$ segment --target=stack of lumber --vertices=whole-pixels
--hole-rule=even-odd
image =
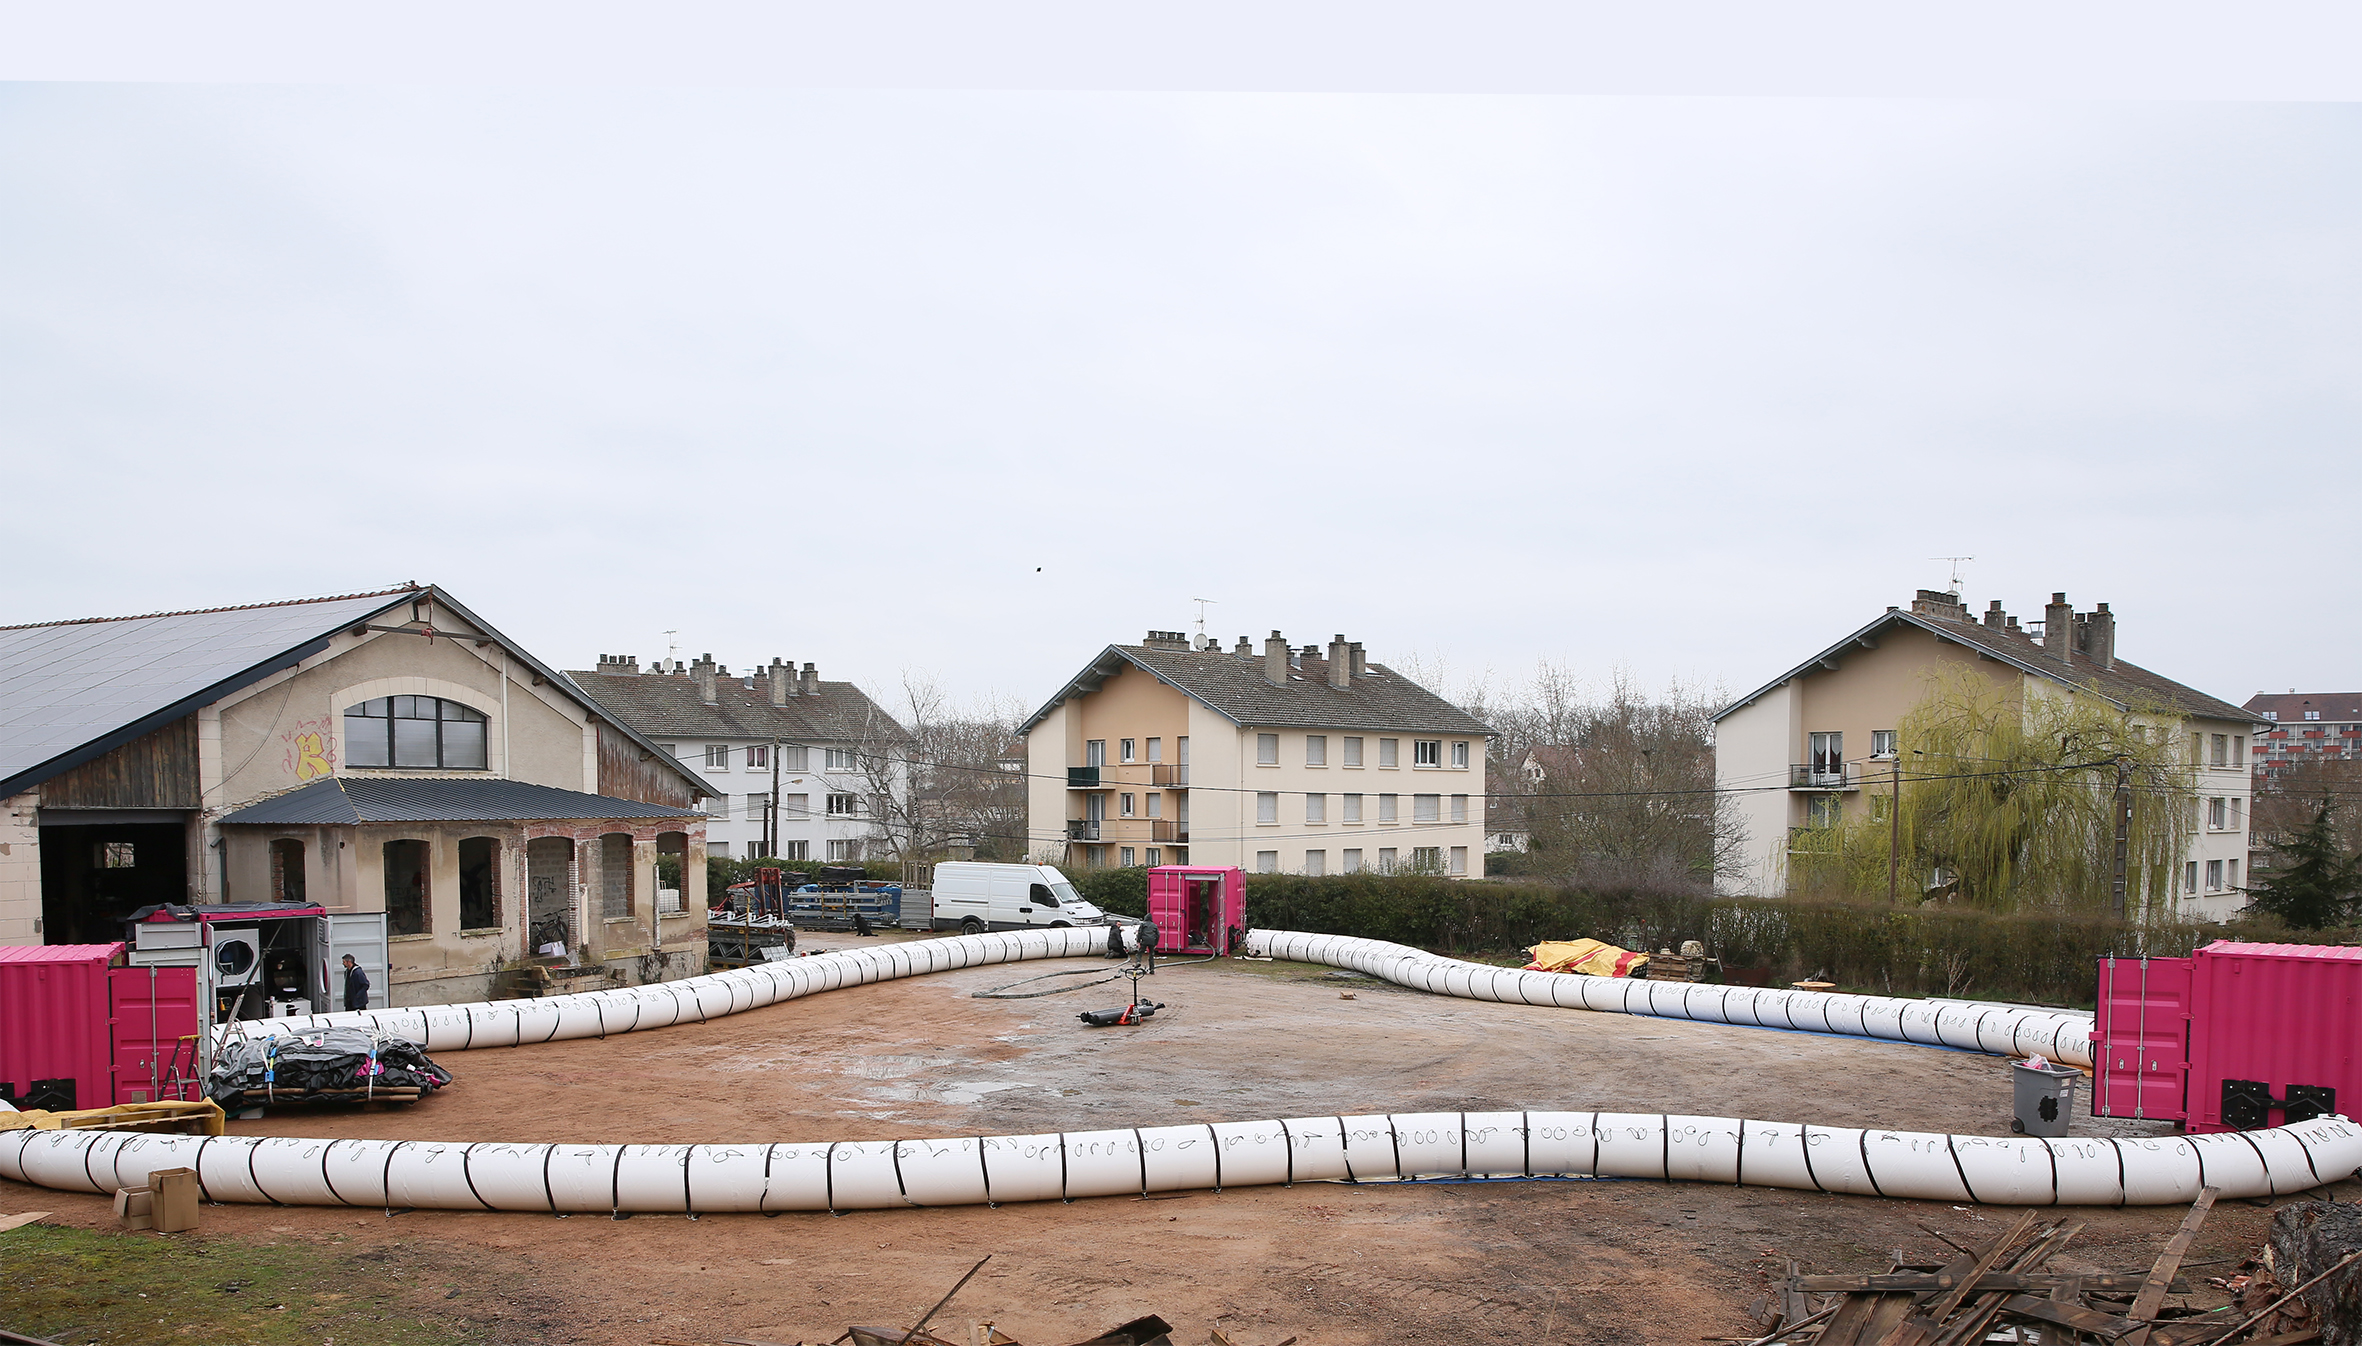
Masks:
[[[2286,1346],[2318,1340],[2318,1329],[2274,1332],[2274,1305],[2252,1313],[2235,1306],[2202,1313],[2166,1306],[2167,1298],[2190,1288],[2179,1277],[2180,1266],[2217,1194],[2208,1187],[2148,1271],[2075,1275],[2046,1270],[2046,1264],[2076,1237],[2083,1225],[2063,1222],[2040,1226],[2030,1211],[1997,1240],[1981,1248],[1963,1249],[1955,1260],[1935,1268],[1898,1267],[1887,1275],[1789,1276],[1782,1293],[1778,1328],[1747,1346],[1971,1346],[1997,1339],[2058,1346]]]

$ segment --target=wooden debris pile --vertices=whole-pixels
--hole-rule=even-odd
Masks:
[[[1745,1346],[1975,1346],[2006,1342],[2062,1346],[2289,1346],[2321,1339],[2298,1296],[2310,1286],[2263,1287],[2251,1277],[2230,1306],[2203,1313],[2167,1306],[2167,1297],[2189,1292],[2180,1267],[2217,1194],[2208,1187],[2148,1270],[2081,1275],[2050,1271],[2045,1266],[2082,1231],[2080,1222],[2038,1224],[2032,1211],[1989,1245],[1966,1249],[1943,1266],[1899,1266],[1879,1275],[1789,1275],[1782,1291],[1775,1330]]]

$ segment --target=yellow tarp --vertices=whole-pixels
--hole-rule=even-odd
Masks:
[[[1616,977],[1627,976],[1647,963],[1649,955],[1644,952],[1632,952],[1592,938],[1565,942],[1543,942],[1527,950],[1532,960],[1527,966],[1528,970],[1567,972]]]

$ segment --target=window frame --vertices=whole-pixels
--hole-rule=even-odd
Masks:
[[[1279,735],[1274,733],[1257,732],[1256,765],[1277,767],[1279,760]]]
[[[1304,820],[1307,825],[1320,825],[1324,826],[1328,823],[1327,810],[1327,794],[1318,792],[1308,792],[1303,796],[1304,804]]]
[[[1278,822],[1278,791],[1258,791],[1256,795],[1256,826],[1275,826]]]
[[[1413,769],[1440,769],[1443,761],[1442,745],[1443,741],[1439,739],[1413,739]]]
[[[1327,759],[1327,746],[1328,736],[1324,734],[1306,734],[1305,739],[1305,766],[1309,768],[1326,768],[1328,764]]]
[[[770,757],[771,747],[767,744],[750,744],[743,749],[745,769],[752,771],[766,771],[770,769]]]
[[[1379,747],[1377,766],[1381,769],[1399,769],[1399,738],[1380,737],[1378,741]]]
[[[455,698],[422,694],[391,694],[380,697],[365,698],[344,708],[338,718],[346,766],[353,769],[403,771],[490,771],[491,713]],[[425,722],[434,725],[432,764],[400,761],[402,750],[396,725]],[[463,723],[479,726],[478,761],[453,764],[447,725]],[[357,731],[355,721],[365,725],[383,723],[383,761],[363,761],[354,749],[376,735]],[[434,711],[430,717],[394,714],[396,702],[431,703]],[[386,714],[379,716],[367,713],[371,706],[383,706]]]
[[[1450,765],[1452,769],[1463,770],[1468,769],[1470,765],[1469,742],[1462,740],[1455,740],[1451,742],[1450,757]]]
[[[832,791],[827,793],[824,803],[825,816],[831,818],[848,818],[862,816],[861,796],[857,792],[845,791]],[[849,807],[839,808],[839,801],[850,801]]]

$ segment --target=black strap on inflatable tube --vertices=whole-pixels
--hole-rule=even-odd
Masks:
[[[1206,1124],[1213,1147],[1215,1175],[1214,1192],[1218,1194],[1222,1191],[1223,1184],[1222,1175],[1222,1147],[1220,1137],[1213,1124]]]
[[[1393,1152],[1394,1166],[1394,1175],[1397,1180],[1402,1180],[1405,1176],[1402,1171],[1399,1143],[1399,1134],[1396,1127],[1393,1114],[1387,1114],[1388,1131]]]
[[[1061,1198],[1063,1204],[1072,1204],[1072,1198],[1068,1189],[1068,1158],[1065,1132],[1059,1132],[1059,1150],[1061,1165]]]
[[[487,1212],[496,1208],[483,1199],[472,1180],[472,1151],[480,1142],[468,1144],[462,1151],[462,1162],[463,1180],[468,1187],[472,1195]]]
[[[1334,1117],[1339,1126],[1341,1154],[1349,1184],[1358,1185],[1359,1181],[1354,1171],[1350,1155],[1349,1132],[1343,1119],[1341,1115]]]
[[[2059,1204],[2059,1192],[2060,1192],[2057,1154],[2047,1138],[2040,1140],[2050,1161],[2052,1198],[2050,1204],[2055,1207]]]
[[[694,1207],[691,1188],[692,1174],[692,1161],[696,1146],[684,1144],[682,1156],[682,1172],[683,1180],[684,1212],[688,1219],[695,1220],[699,1217]]]
[[[2208,1185],[2206,1176],[2205,1151],[2195,1138],[2183,1137],[2183,1141],[2189,1148],[2196,1159],[2200,1189]]]
[[[833,1152],[839,1142],[831,1142],[824,1154],[824,1202],[831,1216],[837,1215],[833,1200]]]
[[[381,1196],[384,1205],[390,1214],[392,1208],[390,1184],[390,1168],[395,1156],[402,1147],[412,1142],[400,1140],[388,1149],[384,1163],[381,1169]]]
[[[1520,1130],[1522,1145],[1522,1160],[1524,1177],[1532,1178],[1530,1112],[1521,1111],[1520,1116],[1521,1121]]]
[[[1284,1119],[1275,1119],[1283,1134],[1283,1147],[1285,1151],[1286,1165],[1284,1186],[1293,1187],[1293,1150],[1292,1135]]]
[[[519,1048],[523,1045],[522,1032],[522,1015],[521,1004],[512,1008],[513,1022],[513,1035],[512,1048]]]
[[[2316,1186],[2321,1185],[2322,1181],[2317,1166],[2314,1162],[2310,1150],[2303,1137],[2292,1128],[2284,1128],[2287,1134],[2298,1143],[2308,1166],[2308,1170],[2314,1178]]]
[[[603,1009],[603,1001],[594,997],[592,1001],[596,1012],[599,1026],[598,1036],[600,1040],[604,1040],[607,1035]]]
[[[986,1201],[989,1208],[997,1208],[998,1203],[993,1200],[991,1192],[986,1138],[980,1135],[976,1139],[980,1163],[980,1168],[983,1178]]]
[[[1661,1159],[1661,1179],[1669,1184],[1672,1180],[1670,1174],[1670,1134],[1669,1115],[1660,1113]]]
[[[2109,1143],[2114,1147],[2118,1166],[2119,1184],[2119,1200],[2117,1204],[2120,1209],[2128,1204],[2128,1185],[2126,1175],[2126,1166],[2120,1140],[2110,1139]]]
[[[1594,1154],[1591,1177],[1596,1181],[1599,1177],[1601,1154],[1600,1131],[1598,1124],[1599,1114],[1595,1111],[1591,1116],[1588,1132],[1593,1145]]]
[[[1956,1172],[1962,1184],[1964,1192],[1971,1204],[1983,1204],[1973,1191],[1973,1187],[1966,1175],[1964,1164],[1957,1152],[1954,1135],[1946,1133],[1947,1151],[1955,1164]]]
[[[1875,1194],[1882,1198],[1886,1195],[1877,1180],[1867,1150],[1867,1142],[1868,1128],[1863,1128],[1859,1133],[1859,1147],[1865,1174],[1872,1186]]]
[[[90,1168],[90,1162],[96,1148],[97,1141],[104,1133],[98,1133],[85,1138],[82,1146],[84,1171],[86,1182],[94,1193],[106,1190],[100,1186]],[[122,1141],[118,1132],[118,1148]]]
[[[204,1179],[202,1164],[203,1156],[210,1143],[219,1137],[209,1135],[201,1140],[196,1153],[190,1166],[195,1173],[200,1185],[201,1198],[209,1203],[213,1201],[209,1189]]]
[[[473,1022],[472,1006],[463,1006],[463,1012],[465,1027],[465,1033],[460,1051],[472,1050]]]
[[[2245,1132],[2233,1132],[2255,1152],[2263,1169],[2267,1184],[2267,1193],[2275,1198],[2279,1194],[2269,1159]]]
[[[1136,1126],[1132,1131],[1135,1141],[1136,1154],[1138,1154],[1141,1179],[1141,1192],[1144,1199],[1149,1193],[1145,1142]]]
[[[543,1174],[546,1201],[552,1214],[558,1213],[554,1197],[554,1188],[550,1174],[550,1168],[556,1148],[555,1144],[544,1145],[545,1153],[544,1157]]]
[[[619,1190],[620,1178],[620,1165],[624,1152],[629,1148],[628,1144],[617,1145],[615,1152],[614,1163],[611,1169],[611,1219],[621,1219]]]
[[[644,1016],[645,1002],[643,997],[635,994],[632,998],[635,1011],[633,1022],[625,1031],[626,1033],[637,1031]]]
[[[919,1204],[909,1198],[900,1163],[900,1148],[903,1141],[895,1140],[890,1142],[890,1157],[897,1184],[898,1193],[907,1204],[914,1206]]]
[[[1800,1123],[1798,1129],[1800,1149],[1804,1159],[1808,1179],[1812,1181],[1817,1190],[1827,1193],[1829,1189],[1819,1181],[1811,1156],[1809,1125]]]
[[[248,1153],[248,1166],[250,1183],[259,1194],[263,1195],[268,1202],[274,1206],[283,1205],[262,1186],[255,1168],[255,1156],[261,1142],[261,1138],[249,1138]]]
[[[324,1186],[328,1193],[342,1205],[351,1205],[335,1188],[329,1163],[329,1156],[334,1147],[343,1138],[331,1139],[321,1150],[321,1174]]]

